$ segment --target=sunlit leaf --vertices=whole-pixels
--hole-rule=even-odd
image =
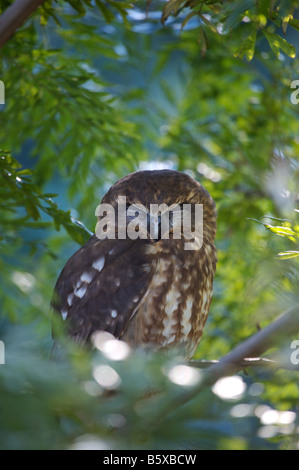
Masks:
[[[282,259],[289,259],[294,258],[299,256],[299,251],[288,251],[284,252],[279,252],[277,256]]]
[[[288,42],[283,38],[277,34],[268,31],[263,29],[264,30],[262,30],[267,39],[270,46],[272,50],[278,59],[281,50],[286,54],[291,57],[294,58],[296,55],[296,50],[294,46]]]

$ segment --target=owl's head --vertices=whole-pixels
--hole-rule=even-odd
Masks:
[[[163,169],[165,170],[151,170],[139,171],[128,175],[117,181],[109,190],[102,199],[102,203],[116,204],[118,196],[126,196],[128,204],[142,204],[148,209],[150,209],[150,204],[160,204],[164,203],[169,205],[174,204],[201,203],[205,202],[214,205],[212,198],[202,185],[187,174],[178,171]]]
[[[173,208],[179,209],[182,212],[187,206],[191,208],[192,228],[194,228],[195,218],[195,206],[202,205],[204,230],[213,240],[216,232],[216,219],[217,215],[214,200],[201,184],[185,173],[171,170],[149,170],[145,171],[139,171],[128,175],[116,182],[103,197],[100,205],[111,205],[116,212],[120,209],[120,201],[125,201],[126,211],[126,225],[138,211],[147,218],[148,230],[151,222],[155,215],[156,226],[155,239],[163,237],[163,233],[161,233],[161,213],[167,215],[168,210],[171,221],[170,231],[174,230],[178,219],[173,216]],[[153,209],[159,207],[159,214],[153,214]]]

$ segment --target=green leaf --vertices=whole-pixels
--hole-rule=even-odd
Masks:
[[[287,55],[293,59],[296,55],[296,50],[294,46],[288,42],[283,38],[276,34],[263,29],[262,31],[267,39],[270,46],[276,57],[279,58],[280,50],[281,50]]]
[[[103,2],[99,0],[95,0],[95,2],[97,6],[101,11],[107,23],[109,23],[114,20],[114,15],[111,11]]]
[[[203,15],[199,14],[201,15],[199,15],[201,19],[208,27],[213,33],[218,34],[219,34],[217,30],[217,28],[214,23],[213,23],[209,20]]]
[[[289,259],[294,258],[299,256],[299,251],[288,251],[284,252],[279,252],[277,256],[281,259]]]
[[[224,30],[228,30],[229,31],[235,28],[241,21],[243,16],[246,11],[253,7],[255,7],[255,2],[252,0],[241,0],[243,1],[235,2],[232,6],[229,2],[224,13],[227,15],[223,25]]]
[[[37,220],[41,217],[40,216],[38,209],[35,204],[31,201],[30,200],[26,200],[25,203],[25,207],[28,214],[31,217],[35,220]]]
[[[298,235],[297,230],[291,227],[285,225],[281,226],[274,226],[258,220],[254,219],[249,219],[255,221],[261,224],[268,230],[277,235],[287,238],[292,241],[292,242],[297,243]]]
[[[296,243],[296,234],[294,230],[290,228],[282,226],[276,226],[266,225],[265,223],[265,227],[277,235],[280,236],[287,238],[293,242]]]
[[[256,39],[257,29],[257,25],[253,24],[252,32],[249,35],[243,42],[237,51],[235,52],[234,56],[242,59],[245,55],[247,59],[249,61],[253,60],[252,59],[254,54]]]
[[[193,17],[198,15],[199,14],[195,11],[191,11],[186,17],[183,21],[181,27],[181,31],[184,28],[191,18],[193,18]]]
[[[162,25],[164,25],[170,15],[172,14],[176,15],[182,4],[186,2],[186,0],[169,0],[165,5],[163,9],[161,20]]]
[[[84,16],[85,12],[85,8],[84,7],[81,3],[80,1],[76,0],[68,0],[68,3],[77,11],[80,16]]]
[[[207,35],[206,34],[205,29],[203,26],[199,28],[198,44],[201,44],[201,56],[204,57],[209,46],[208,43]]]
[[[293,18],[289,20],[289,24],[294,28],[299,31],[299,19]]]

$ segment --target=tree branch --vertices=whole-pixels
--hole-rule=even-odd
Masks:
[[[297,304],[285,312],[266,328],[259,331],[251,337],[246,340],[217,362],[201,372],[201,378],[199,383],[191,389],[182,391],[178,396],[168,402],[164,409],[159,415],[159,423],[169,414],[180,406],[186,403],[192,399],[204,389],[213,385],[216,381],[222,377],[232,375],[244,369],[244,361],[247,358],[253,358],[259,356],[271,347],[277,346],[278,341],[295,333],[299,333],[299,304]]]
[[[0,17],[0,47],[2,47],[13,34],[40,5],[46,1],[44,0],[15,0],[13,4],[11,5],[4,11]]]
[[[299,365],[293,364],[288,362],[284,362],[273,360],[268,358],[260,357],[249,358],[245,358],[239,362],[238,366],[242,369],[246,369],[249,367],[265,367],[272,370],[277,370],[281,369],[295,371],[299,371]],[[219,360],[191,360],[188,364],[193,367],[200,369],[207,369],[215,364],[219,364]]]

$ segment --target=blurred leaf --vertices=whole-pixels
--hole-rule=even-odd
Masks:
[[[290,18],[292,19],[289,19],[289,24],[297,30],[299,31],[299,19],[294,18]]]
[[[277,254],[279,255],[276,255],[282,259],[287,259],[294,258],[299,256],[299,251],[285,251],[287,252],[281,252]]]
[[[178,12],[181,6],[186,3],[186,0],[168,0],[163,9],[161,20],[162,25],[164,25],[167,20],[171,14],[172,14],[176,15]]]
[[[257,31],[257,27],[254,23],[253,25],[251,34],[244,40],[239,48],[235,53],[234,55],[242,59],[245,55],[247,59],[249,61],[253,60],[252,59],[254,54],[256,39]]]
[[[181,360],[169,350],[166,357],[152,353],[131,353],[125,361],[114,361],[96,349],[88,350],[70,342],[62,333],[53,348],[58,357],[56,362],[48,359],[52,348],[51,325],[62,319],[49,314],[49,306],[57,276],[76,248],[90,237],[95,217],[94,210],[109,187],[120,177],[140,169],[170,168],[186,172],[199,181],[214,198],[218,212],[217,235],[218,264],[210,313],[195,358],[210,360],[219,359],[261,327],[267,326],[276,315],[298,302],[298,211],[299,168],[298,163],[298,108],[290,102],[290,83],[297,75],[297,63],[294,59],[276,60],[280,51],[294,52],[293,47],[276,38],[285,33],[285,41],[297,45],[296,1],[232,1],[151,2],[146,15],[146,6],[141,2],[72,0],[74,8],[67,2],[47,0],[1,49],[0,79],[5,83],[6,103],[0,107],[0,139],[2,147],[11,149],[16,158],[2,150],[0,154],[0,235],[1,301],[0,340],[5,342],[7,363],[0,367],[1,418],[0,423],[0,448],[59,449],[87,447],[114,449],[297,449],[298,393],[297,372],[283,369],[274,373],[261,367],[237,375],[245,389],[241,398],[225,400],[208,389],[183,407],[178,406],[163,422],[161,412],[171,400],[187,390],[172,381],[170,371]],[[94,369],[102,366],[109,367],[121,378],[117,389],[109,392],[98,383]],[[289,337],[284,344],[268,352],[284,364],[290,363],[291,341]],[[261,30],[266,30],[276,42],[274,57],[267,55],[267,40]],[[0,9],[7,8],[14,0],[3,0]],[[267,415],[278,422],[265,426]]]
[[[281,50],[287,55],[290,57],[294,58],[296,55],[296,51],[294,46],[286,41],[285,39],[276,34],[263,29],[264,30],[262,30],[267,39],[270,46],[277,58],[279,58],[280,50]]]
[[[56,230],[60,230],[60,225],[64,226],[70,236],[77,242],[81,244],[87,241],[91,234],[82,223],[77,221],[73,222],[69,211],[65,212],[59,209],[56,203],[49,197],[54,195],[42,194],[38,187],[34,184],[34,172],[26,169],[21,169],[21,166],[8,152],[0,150],[0,196],[5,195],[6,203],[2,210],[3,211],[2,224],[6,223],[6,231],[8,226],[14,227],[20,222],[28,227],[31,226],[27,219],[18,219],[17,215],[4,216],[5,212],[14,213],[14,207],[19,208],[24,207],[29,217],[36,221],[41,218],[41,211],[52,217]],[[37,228],[48,228],[48,224],[39,223],[34,225]]]

